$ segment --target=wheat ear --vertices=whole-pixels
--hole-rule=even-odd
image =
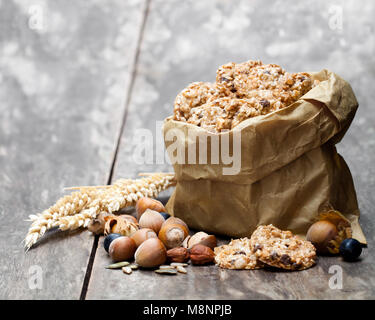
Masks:
[[[41,213],[34,215],[35,214],[29,215],[29,221],[33,221],[28,231],[28,233],[24,241],[25,243],[25,247],[28,249],[40,239],[44,234],[48,230],[56,226],[56,222],[58,221],[60,217],[66,216],[73,215],[82,210],[90,203],[95,196],[97,192],[96,190],[81,189],[81,190],[77,192],[73,192],[71,195],[67,195],[58,200],[55,205],[54,205]]]
[[[59,220],[59,228],[62,230],[73,230],[82,227],[87,227],[88,223],[100,213],[112,213],[129,206],[134,206],[139,199],[145,197],[156,197],[162,191],[174,185],[175,185],[174,174],[155,173],[150,176],[134,180],[130,184],[128,180],[117,180],[112,187],[102,191],[99,197],[94,200],[88,207],[78,214],[71,216],[61,217]]]
[[[119,179],[112,185],[107,188],[83,187],[78,187],[80,191],[75,192],[60,199],[53,206],[39,214],[29,216],[29,221],[33,221],[24,241],[27,250],[33,245],[51,228],[58,227],[62,230],[75,229],[79,227],[87,227],[88,223],[102,211],[107,212],[117,211],[124,207],[134,205],[139,198],[145,196],[152,197],[156,197],[160,191],[164,190],[175,184],[174,175],[169,173],[156,173],[144,178],[135,180],[129,179]]]

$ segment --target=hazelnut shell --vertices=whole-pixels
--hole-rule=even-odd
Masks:
[[[189,249],[193,247],[193,246],[197,244],[201,244],[209,247],[212,249],[214,249],[217,245],[217,240],[215,236],[213,235],[208,235],[207,233],[203,232],[198,232],[192,236],[191,237],[188,241],[188,247]]]
[[[151,229],[156,233],[158,234],[162,226],[165,221],[163,217],[156,211],[149,209],[147,209],[142,215],[139,221],[139,226],[142,228],[147,228]]]
[[[191,237],[189,234],[184,240],[182,244],[182,245],[184,248],[188,248],[188,243]]]
[[[100,213],[95,219],[91,220],[88,226],[88,230],[94,234],[97,235],[104,234],[104,230],[106,222],[107,219],[111,217],[117,217],[114,215],[106,215],[102,213]]]
[[[166,247],[168,249],[169,249],[182,246],[182,244],[184,240],[187,236],[188,235],[188,231],[183,225],[179,224],[174,224],[170,223],[168,224],[163,224],[162,228],[161,228],[158,236],[159,238],[163,243]]]
[[[338,233],[338,229],[334,224],[329,221],[325,220],[321,220],[311,225],[306,235],[306,239],[312,243],[315,247],[317,249],[318,253],[325,254],[333,253],[335,249],[334,241],[337,239]]]
[[[134,223],[137,224],[138,224],[138,220],[133,216],[128,214],[123,214],[125,215],[121,215],[122,218],[129,221]]]
[[[157,238],[150,238],[143,242],[138,248],[135,253],[135,262],[140,266],[146,268],[152,268],[164,264],[167,258],[167,252],[165,247],[161,241]]]
[[[145,197],[140,199],[139,199],[136,204],[136,209],[137,217],[138,221],[146,210],[149,209],[159,212],[164,212],[166,211],[164,205],[159,201],[155,199]]]
[[[121,216],[111,216],[105,217],[106,222],[105,225],[104,230],[104,234],[107,235],[111,233],[118,233],[124,236],[130,236],[139,229],[139,225],[133,222],[132,222],[120,215]]]
[[[187,224],[181,219],[176,217],[170,216],[172,217],[170,217],[166,220],[164,224],[179,224],[185,227],[188,232],[189,232],[189,228]]]
[[[157,238],[157,235],[154,230],[153,230],[149,228],[142,228],[134,233],[131,237],[135,242],[137,247],[141,245],[142,243],[148,239],[153,238]]]
[[[115,262],[128,260],[133,258],[134,254],[136,250],[136,245],[134,241],[134,240],[129,237],[125,236],[122,236],[112,241],[109,247],[109,254],[113,261]]]

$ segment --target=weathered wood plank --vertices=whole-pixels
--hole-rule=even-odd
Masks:
[[[361,220],[369,245],[361,262],[353,264],[343,262],[338,258],[321,258],[317,266],[309,270],[299,272],[243,271],[218,270],[215,266],[190,268],[188,274],[175,277],[165,277],[146,271],[140,271],[128,276],[116,271],[108,271],[103,267],[110,262],[102,247],[102,238],[99,244],[87,297],[91,299],[102,298],[125,299],[279,299],[335,298],[344,299],[375,298],[374,269],[374,255],[370,253],[374,244],[374,224],[371,218],[375,205],[373,191],[375,186],[374,149],[374,115],[371,102],[375,99],[375,93],[372,89],[372,80],[375,74],[372,55],[373,47],[368,41],[374,37],[374,23],[372,18],[375,6],[371,1],[365,1],[359,6],[354,0],[339,4],[333,1],[298,2],[292,1],[280,1],[267,6],[261,1],[203,1],[169,1],[153,0],[145,32],[136,79],[115,170],[115,177],[134,176],[141,171],[171,170],[168,165],[155,163],[155,159],[149,164],[137,164],[133,156],[136,146],[135,133],[140,127],[155,132],[155,122],[160,121],[172,113],[174,98],[179,91],[192,81],[214,81],[216,67],[229,61],[241,62],[251,58],[279,64],[291,71],[331,69],[352,83],[361,106],[351,128],[339,148],[352,170],[357,189],[362,216]],[[328,282],[332,274],[328,272],[331,265],[340,265],[343,270],[343,286],[341,290],[330,289]]]
[[[327,257],[321,258],[318,264],[312,269],[296,272],[286,272],[270,270],[226,270],[213,266],[188,266],[186,275],[179,274],[176,276],[160,275],[150,270],[138,270],[129,275],[123,274],[121,270],[108,270],[104,267],[111,263],[103,247],[101,239],[98,249],[91,281],[89,287],[87,299],[190,299],[194,300],[215,299],[349,299],[371,299],[375,294],[368,289],[374,286],[374,280],[363,275],[373,273],[372,266],[365,261],[370,258],[367,251],[363,257],[363,262],[354,263],[347,263],[336,257]],[[331,289],[329,285],[330,278],[338,271],[334,267],[329,271],[331,266],[338,266],[342,268],[343,274],[343,289]]]
[[[87,232],[78,232],[73,236],[56,233],[26,254],[21,243],[27,232],[30,223],[25,221],[29,214],[39,212],[53,204],[63,193],[63,187],[74,185],[103,184],[107,182],[119,133],[135,52],[140,23],[143,13],[143,0],[128,2],[113,0],[101,3],[97,2],[77,1],[50,2],[34,1],[0,1],[0,215],[2,222],[0,226],[0,299],[79,299],[94,238]],[[43,287],[33,289],[33,280],[39,271]]]

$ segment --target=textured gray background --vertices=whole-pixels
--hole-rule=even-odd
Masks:
[[[78,299],[83,291],[87,298],[189,298],[193,299],[216,298],[343,298],[375,298],[374,239],[375,140],[375,113],[373,109],[375,70],[375,3],[371,1],[235,1],[223,0],[181,1],[177,0],[83,1],[0,0],[0,218],[0,298]],[[332,70],[351,83],[360,105],[352,126],[338,148],[352,171],[362,216],[361,222],[369,244],[362,261],[356,264],[343,263],[339,258],[324,258],[315,268],[298,273],[242,272],[219,270],[213,266],[191,269],[188,275],[171,279],[144,272],[127,277],[120,272],[104,272],[103,267],[109,262],[99,242],[88,287],[83,284],[94,238],[87,232],[68,234],[54,233],[34,249],[25,254],[21,244],[30,223],[24,221],[29,214],[41,211],[54,203],[63,193],[63,186],[101,184],[120,177],[134,177],[141,171],[172,170],[167,164],[137,165],[134,161],[135,133],[138,128],[146,128],[156,132],[155,122],[171,114],[174,98],[180,90],[192,81],[213,81],[218,66],[230,61],[240,62],[250,59],[260,59],[266,63],[277,63],[289,71],[315,71],[325,68]],[[344,287],[341,291],[328,289],[329,265],[340,264],[344,270]],[[33,264],[43,269],[43,289],[30,290],[29,286],[30,268]],[[35,6],[41,10],[43,23],[42,30],[35,29]],[[342,25],[335,23],[335,15],[341,13]]]

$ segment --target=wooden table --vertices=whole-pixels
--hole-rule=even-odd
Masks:
[[[372,1],[347,1],[338,6],[336,1],[276,1],[268,8],[262,0],[246,1],[113,0],[104,2],[82,1],[14,1],[0,1],[0,251],[0,299],[228,299],[359,299],[375,297],[374,241],[375,229],[373,218],[375,203],[375,114],[373,104],[375,97],[374,23],[375,5]],[[172,170],[168,164],[136,164],[133,156],[137,129],[144,128],[158,134],[160,122],[172,112],[174,98],[181,89],[192,81],[213,81],[217,67],[229,61],[241,62],[251,58],[260,59],[267,63],[278,63],[290,71],[314,71],[326,68],[336,72],[351,83],[361,106],[352,125],[338,149],[348,163],[353,175],[361,211],[361,223],[368,240],[368,246],[359,263],[347,263],[336,257],[321,258],[317,266],[303,272],[241,271],[221,270],[214,266],[190,268],[187,275],[168,277],[145,271],[139,271],[130,276],[104,269],[109,262],[100,238],[96,249],[95,237],[85,231],[49,233],[36,247],[25,254],[21,243],[29,226],[28,215],[50,207],[63,193],[66,186],[107,184],[121,177],[136,177],[139,172]],[[330,289],[329,282],[335,264],[343,270],[343,289]],[[42,288],[35,287],[32,276],[41,271]]]

